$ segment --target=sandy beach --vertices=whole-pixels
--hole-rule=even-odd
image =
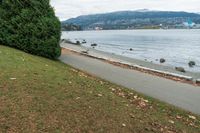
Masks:
[[[175,70],[175,68],[170,67],[163,64],[158,65],[151,62],[135,59],[122,56],[109,53],[96,50],[95,48],[88,48],[80,45],[76,45],[67,43],[61,43],[61,47],[62,47],[75,52],[87,55],[88,56],[106,61],[107,61],[112,64],[124,67],[138,70],[143,72],[148,73],[166,78],[184,82],[193,83],[199,83],[200,75],[200,73],[188,72],[187,70],[185,73],[181,72]]]

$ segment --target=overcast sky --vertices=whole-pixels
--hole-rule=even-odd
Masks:
[[[51,5],[55,8],[56,14],[61,20],[70,19],[68,18],[76,17],[80,15],[85,15],[89,14],[102,13],[116,11],[129,10],[146,9],[155,10],[176,11],[183,11],[196,12],[200,12],[200,0],[51,0]]]

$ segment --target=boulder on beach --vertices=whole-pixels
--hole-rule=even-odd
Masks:
[[[198,84],[200,84],[200,79],[197,79],[196,82]]]
[[[87,43],[86,40],[83,40],[82,43],[83,44]]]
[[[68,43],[70,41],[66,39],[62,39],[61,38],[60,43]]]
[[[80,41],[76,41],[76,45],[81,45]]]
[[[96,47],[98,45],[95,43],[90,45],[93,47]]]
[[[167,61],[163,58],[161,58],[160,61],[160,63],[165,63]]]
[[[196,65],[196,62],[195,61],[191,61],[187,64],[191,67],[192,67]]]
[[[85,50],[87,51],[81,51],[81,53],[86,54],[88,54],[89,50]]]
[[[65,39],[61,39],[60,42],[64,42]]]
[[[59,42],[64,43],[65,43],[77,45],[81,45],[80,41],[72,42],[71,40],[65,39],[63,39]]]
[[[175,67],[176,71],[183,72],[185,73],[186,72],[184,68],[182,67]]]

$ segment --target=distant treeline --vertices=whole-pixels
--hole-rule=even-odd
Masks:
[[[55,58],[59,57],[61,53],[61,49],[59,44],[61,33],[61,25],[59,19],[55,15],[54,11],[50,4],[49,0],[0,0],[0,31],[1,29],[0,36],[0,44],[10,46],[24,51],[29,53],[46,57],[55,59]]]
[[[62,31],[81,31],[82,30],[81,26],[72,24],[62,24]]]

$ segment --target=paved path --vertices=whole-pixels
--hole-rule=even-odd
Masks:
[[[74,67],[87,72],[93,75],[104,79],[119,85],[121,85],[125,87],[133,89],[136,91],[155,98],[160,100],[171,104],[186,110],[200,115],[200,87],[196,87],[188,84],[181,83],[151,75],[140,72],[133,70],[126,69],[116,66],[107,63],[99,60],[84,56],[79,55],[74,53],[66,52],[68,53],[63,53],[60,58],[61,61]]]

